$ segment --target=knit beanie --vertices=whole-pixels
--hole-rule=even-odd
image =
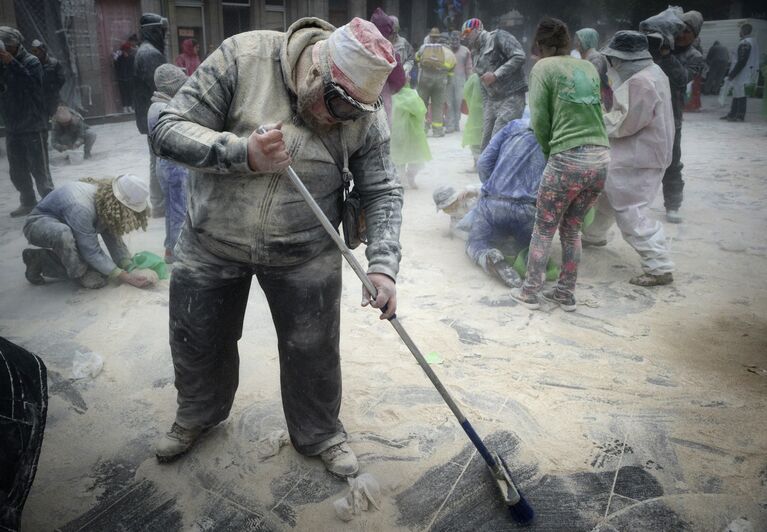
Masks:
[[[157,91],[167,95],[173,97],[183,85],[188,78],[183,69],[172,64],[167,63],[161,65],[155,70],[154,79]]]
[[[699,35],[704,21],[702,14],[700,12],[693,10],[683,13],[681,18],[684,23],[689,27],[696,37]]]

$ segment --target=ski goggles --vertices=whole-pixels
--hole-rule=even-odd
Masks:
[[[358,101],[349,95],[345,89],[331,80],[329,75],[326,74],[324,82],[324,103],[330,115],[335,119],[341,121],[353,121],[367,114],[372,113],[380,109],[383,103],[381,96],[374,104],[366,104]]]

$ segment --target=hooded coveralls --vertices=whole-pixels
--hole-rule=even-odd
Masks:
[[[157,67],[167,62],[164,53],[164,32],[160,27],[141,28],[142,43],[138,49],[134,61],[134,85],[133,89],[135,114],[137,127],[140,133],[144,135],[148,135],[147,120],[147,114],[151,103],[151,99],[156,89],[154,81],[154,73]],[[164,195],[156,173],[156,159],[150,148],[150,200],[154,213],[164,213],[165,207]]]
[[[301,123],[295,112],[296,92],[294,70],[304,48],[328,37],[334,28],[326,22],[310,18],[296,21],[286,33],[255,31],[232,36],[210,55],[169,104],[152,133],[152,143],[159,157],[172,159],[190,167],[188,218],[176,248],[177,260],[170,286],[170,341],[178,393],[177,423],[185,428],[213,426],[228,417],[238,382],[239,340],[253,275],[265,291],[278,337],[282,402],[293,446],[304,455],[315,455],[347,439],[339,415],[341,396],[339,341],[341,281],[341,257],[331,240],[283,173],[254,173],[247,164],[247,137],[260,125],[283,121],[283,135],[295,169],[334,226],[340,223],[343,186],[341,171],[318,134]],[[380,111],[343,126],[355,188],[360,192],[367,222],[369,270],[396,278],[400,257],[399,233],[401,221],[402,190],[389,155],[389,135],[384,111]],[[338,130],[322,133],[330,148],[340,152]]]
[[[605,240],[608,228],[616,221],[625,241],[639,253],[643,270],[648,274],[657,275],[673,271],[674,265],[670,258],[662,224],[657,220],[648,216],[650,206],[659,190],[665,169],[671,161],[675,129],[668,79],[659,67],[653,64],[637,72],[615,90],[614,110],[604,116],[611,145],[611,160],[603,194],[600,199],[594,222],[584,231],[584,238],[591,241]]]

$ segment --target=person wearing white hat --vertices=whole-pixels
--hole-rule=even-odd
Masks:
[[[147,185],[135,175],[126,174],[113,179],[94,180],[90,178],[58,187],[36,206],[26,219],[23,231],[29,243],[38,247],[25,249],[22,254],[26,269],[25,275],[30,284],[43,285],[46,277],[56,279],[68,278],[76,281],[85,288],[102,288],[110,279],[140,288],[152,285],[152,279],[137,273],[129,273],[123,269],[131,262],[131,255],[122,238],[124,234],[140,228],[146,231],[147,223],[146,211],[149,193]],[[110,254],[105,253],[99,242],[100,235]]]
[[[399,269],[402,190],[389,154],[389,132],[381,100],[381,91],[397,61],[391,44],[371,22],[356,18],[338,29],[320,19],[308,18],[296,21],[285,33],[254,31],[232,36],[210,55],[170,101],[150,136],[155,154],[190,167],[188,216],[175,250],[176,260],[170,290],[170,342],[178,394],[175,421],[154,449],[159,462],[172,461],[188,451],[206,430],[228,418],[238,384],[239,339],[254,274],[265,293],[277,332],[283,409],[294,449],[306,456],[319,456],[330,473],[339,476],[355,475],[359,466],[339,417],[341,403],[340,336],[341,257],[328,235],[281,171],[291,164],[333,224],[340,224],[345,184],[350,177],[366,214],[368,274],[379,293],[372,306],[383,310],[381,318],[389,318],[396,310],[395,279]],[[371,303],[369,294],[363,294],[363,305]]]

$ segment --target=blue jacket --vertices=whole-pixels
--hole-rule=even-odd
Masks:
[[[477,164],[480,179],[483,183],[481,196],[503,199],[511,199],[535,203],[541,178],[546,162],[545,158],[533,132],[529,127],[529,120],[518,119],[512,121],[496,134],[482,153]]]

